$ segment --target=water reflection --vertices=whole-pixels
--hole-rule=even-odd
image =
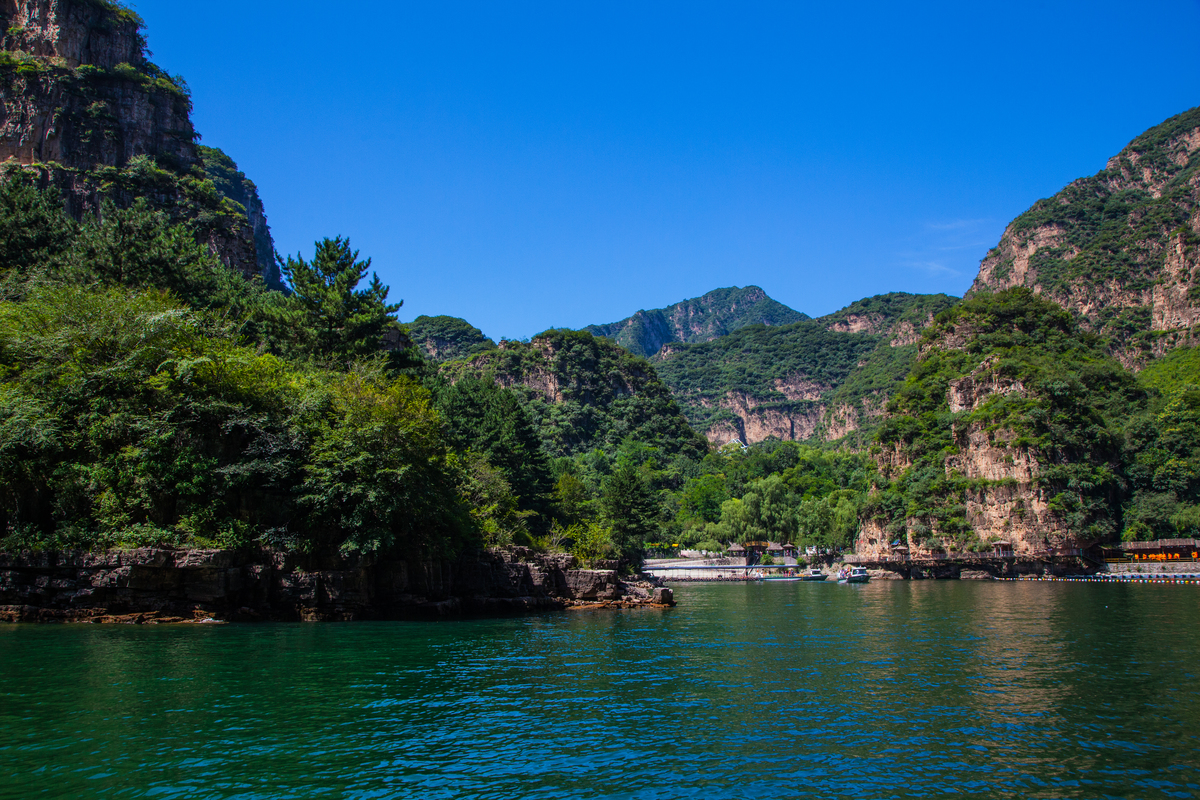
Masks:
[[[1190,586],[926,583],[844,586],[797,583],[680,586],[681,607],[669,611],[587,612],[502,620],[437,623],[235,626],[160,629],[14,627],[0,630],[0,749],[9,773],[0,796],[216,797],[905,797],[959,793],[977,797],[1195,796],[1200,793],[1200,703],[1193,688],[1200,658],[1196,596]]]

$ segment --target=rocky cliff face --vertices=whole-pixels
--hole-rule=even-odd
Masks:
[[[230,157],[218,148],[199,146],[199,151],[206,173],[218,191],[223,197],[236,203],[242,208],[251,228],[259,273],[268,287],[278,290],[283,288],[282,276],[275,258],[275,246],[266,217],[265,210],[256,185],[241,171]]]
[[[1200,172],[1200,111],[1199,107],[1171,119],[1135,139],[1094,176],[1078,180],[1052,198],[1041,200],[1008,227],[1000,242],[984,259],[970,293],[1023,286],[1043,294],[1079,316],[1087,326],[1115,339],[1115,355],[1127,366],[1135,367],[1178,344],[1194,343],[1200,312]]]
[[[750,286],[743,288],[735,287],[715,290],[700,297],[685,300],[663,309],[641,310],[631,317],[615,323],[588,326],[584,329],[596,335],[613,339],[634,354],[649,358],[658,353],[666,344],[674,342],[707,342],[749,325],[783,325],[809,318],[805,314],[795,311],[772,299],[759,287]]]
[[[121,64],[143,65],[145,43],[140,34],[141,20],[131,11],[104,0],[0,0],[0,16],[4,23],[3,50],[18,51],[42,58],[59,60],[65,66],[75,68],[86,64],[109,70]]]
[[[241,553],[228,551],[147,549],[98,553],[0,553],[0,621],[169,622],[200,620],[359,620],[507,613],[578,606],[673,606],[671,591],[646,581],[622,581],[614,571],[577,569],[570,555],[543,555],[517,548],[476,553],[449,561],[367,561],[351,558],[315,564],[274,552]]]
[[[5,31],[0,59],[0,160],[36,172],[44,185],[58,186],[74,216],[97,212],[106,198],[123,206],[142,196],[180,222],[188,223],[226,264],[249,275],[262,272],[248,208],[226,204],[207,176],[195,142],[198,137],[190,121],[191,101],[185,84],[146,60],[138,15],[106,0],[0,0],[0,29]]]
[[[1104,354],[1102,342],[1081,329],[1069,313],[1024,288],[972,297],[943,316],[923,340],[902,392],[896,394],[873,449],[882,481],[868,505],[855,547],[860,556],[886,556],[898,544],[915,557],[944,553],[1005,550],[1019,556],[1087,546],[1119,531],[1121,438],[1108,409],[1113,397],[1139,398],[1132,376]]]

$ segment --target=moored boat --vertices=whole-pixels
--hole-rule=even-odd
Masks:
[[[819,568],[810,568],[803,573],[800,580],[807,581],[825,581],[827,577]]]
[[[846,571],[844,569],[839,578],[839,583],[867,583],[870,578],[869,574],[864,567],[853,567]]]

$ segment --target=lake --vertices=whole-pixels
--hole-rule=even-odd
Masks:
[[[443,622],[173,626],[0,626],[0,797],[207,798],[882,798],[960,796],[976,798],[1200,797],[1200,586],[946,582],[878,582],[862,586],[793,583],[676,585],[678,609],[550,613],[520,618]]]

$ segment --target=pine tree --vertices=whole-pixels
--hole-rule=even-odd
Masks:
[[[310,263],[299,255],[285,259],[277,257],[282,273],[292,292],[284,307],[283,322],[299,324],[299,329],[293,331],[293,342],[311,355],[344,365],[357,358],[379,352],[389,331],[399,332],[399,326],[393,315],[404,303],[387,304],[389,290],[374,272],[366,289],[357,289],[371,265],[371,259],[358,261],[359,252],[351,249],[349,240],[338,237],[317,242],[314,258]]]
[[[552,483],[545,455],[535,427],[514,392],[477,378],[465,378],[452,385],[443,385],[436,390],[436,406],[446,421],[448,440],[459,451],[470,450],[482,454],[492,466],[500,470],[520,499],[521,508],[543,514],[547,512]]]
[[[640,568],[644,554],[645,542],[658,528],[655,518],[656,510],[654,497],[647,482],[632,462],[624,461],[604,480],[603,487],[602,506],[612,529],[612,539],[621,562]]]

